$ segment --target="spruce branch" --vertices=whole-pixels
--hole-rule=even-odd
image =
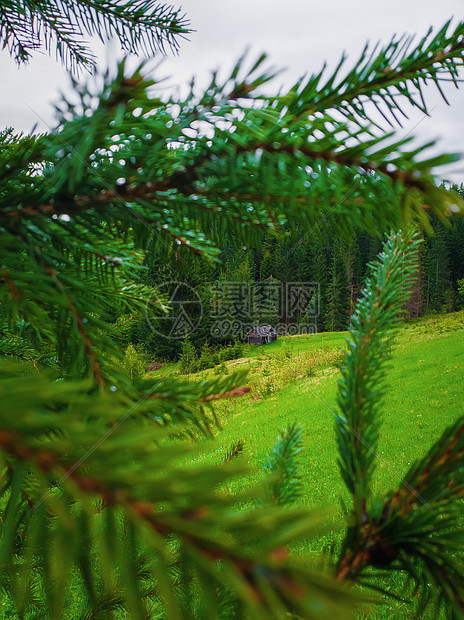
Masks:
[[[397,330],[403,305],[408,295],[415,268],[418,242],[412,232],[392,234],[385,243],[379,259],[372,267],[372,271],[352,318],[345,361],[339,386],[338,402],[342,413],[336,416],[336,432],[342,476],[352,496],[353,507],[336,572],[338,580],[358,583],[378,591],[379,585],[373,582],[373,568],[378,575],[387,575],[393,570],[405,571],[410,592],[420,597],[419,613],[433,603],[439,614],[443,609],[448,617],[459,618],[464,608],[464,568],[461,497],[464,492],[463,462],[464,450],[464,427],[462,417],[447,429],[425,456],[411,467],[398,488],[383,497],[370,497],[380,422],[379,407],[385,394],[384,375],[393,336]],[[394,590],[383,594],[399,596]],[[437,589],[430,591],[430,584]]]
[[[293,423],[286,428],[281,430],[271,455],[267,455],[266,461],[263,466],[263,470],[275,475],[276,479],[272,486],[273,496],[276,502],[284,505],[293,503],[297,500],[301,493],[302,480],[300,463],[298,461],[298,456],[302,449],[303,441],[303,431],[301,426],[297,423]]]
[[[429,168],[452,161],[452,156],[424,159],[424,149],[408,150],[406,141],[392,143],[394,135],[377,137],[366,102],[386,106],[393,117],[426,79],[457,78],[463,55],[460,24],[452,35],[441,32],[411,55],[394,45],[362,62],[339,86],[338,72],[323,86],[316,80],[277,96],[264,96],[259,89],[274,76],[262,67],[263,55],[248,72],[240,60],[223,85],[214,78],[206,90],[179,98],[155,97],[156,83],[144,77],[142,67],[129,75],[121,62],[115,76],[106,71],[99,86],[74,84],[78,103],[60,102],[56,131],[38,138],[0,134],[0,323],[6,351],[16,336],[21,356],[30,356],[38,369],[25,381],[7,367],[1,375],[0,445],[3,508],[0,544],[0,571],[21,614],[21,601],[31,600],[37,578],[46,594],[49,616],[60,617],[72,573],[78,571],[93,609],[107,596],[114,599],[115,586],[124,583],[124,604],[132,618],[147,617],[146,599],[155,599],[157,615],[215,617],[225,605],[221,592],[229,592],[243,615],[277,617],[290,613],[306,618],[343,614],[350,600],[344,589],[291,558],[285,546],[312,533],[316,517],[304,509],[281,512],[278,506],[243,510],[252,492],[234,495],[223,489],[245,470],[239,462],[210,466],[194,464],[200,448],[175,442],[175,437],[211,434],[215,400],[246,394],[246,379],[238,374],[197,383],[172,379],[131,381],[108,360],[116,348],[110,340],[115,308],[130,317],[139,314],[151,292],[136,280],[143,267],[141,253],[155,237],[168,256],[183,257],[188,252],[215,259],[219,241],[233,237],[239,244],[254,242],[258,226],[306,230],[333,224],[332,234],[354,227],[369,232],[415,220],[427,230],[430,212],[445,217],[463,204],[453,193],[436,187]],[[336,572],[339,581],[368,581],[370,569],[405,569],[423,595],[429,582],[439,587],[439,604],[462,613],[462,559],[453,548],[464,544],[460,527],[462,420],[456,424],[388,497],[370,500],[385,362],[411,278],[417,241],[408,233],[388,238],[351,325],[351,342],[342,376],[336,425],[342,475],[353,497],[353,510]],[[282,433],[269,465],[284,474],[274,496],[283,502],[294,498],[298,488],[299,430],[294,426]],[[93,368],[93,382],[52,381],[42,372],[32,341],[47,341],[58,356],[61,374],[80,378]],[[179,558],[184,593],[173,592],[172,565]],[[150,589],[146,589],[139,561],[142,550],[150,560]],[[121,37],[112,5],[100,5]],[[162,311],[165,301],[156,298],[152,309]],[[333,110],[345,113],[346,121],[335,120]],[[142,45],[136,29],[130,44]],[[115,390],[95,390],[102,381]],[[70,37],[74,32],[63,27],[59,36]],[[52,14],[50,27],[57,27],[59,15]],[[4,28],[0,35],[17,45]]]
[[[341,413],[336,416],[336,435],[340,458],[339,463],[343,478],[353,499],[353,508],[357,524],[361,523],[370,487],[374,467],[379,425],[379,407],[385,392],[384,378],[385,366],[388,361],[392,339],[399,325],[399,319],[403,306],[407,299],[414,274],[416,270],[418,241],[414,234],[410,231],[391,234],[384,244],[379,259],[375,262],[350,323],[345,360],[341,368],[338,401]]]
[[[99,352],[111,327],[102,320],[116,301],[129,316],[138,313],[151,292],[140,285],[124,284],[138,279],[142,265],[141,253],[154,235],[161,258],[183,262],[191,254],[218,260],[217,244],[226,236],[248,246],[259,237],[258,228],[321,230],[331,226],[341,233],[354,227],[373,232],[381,225],[394,228],[414,218],[427,230],[431,212],[445,219],[451,210],[462,207],[462,199],[435,184],[428,168],[449,161],[447,156],[424,161],[421,149],[406,151],[404,141],[391,146],[361,130],[352,131],[348,124],[328,125],[325,118],[299,122],[284,104],[256,93],[273,75],[262,68],[264,56],[242,77],[244,61],[239,62],[226,82],[196,96],[193,92],[183,101],[158,99],[151,91],[155,83],[143,76],[143,65],[128,75],[123,61],[115,73],[105,72],[98,90],[93,83],[75,85],[78,103],[61,102],[59,127],[53,134],[36,137],[17,137],[8,130],[1,135],[0,168],[2,183],[0,198],[0,229],[3,296],[7,299],[11,317],[25,316],[40,336],[55,343],[60,361],[78,376],[91,369],[100,384],[114,382],[111,373],[105,379]],[[76,331],[76,315],[86,323],[76,333],[83,344],[76,356],[75,342],[62,337],[66,326]],[[197,128],[199,122],[210,123],[216,133],[214,143]],[[101,304],[96,318],[91,292],[99,289]],[[57,288],[45,267],[52,264],[62,286]],[[163,300],[157,300],[152,311],[164,312]],[[13,246],[20,257],[20,269],[10,250]],[[349,135],[355,139],[353,147],[344,145]],[[92,363],[86,352],[96,352]]]
[[[117,38],[122,48],[127,52],[153,54],[160,51],[164,54],[167,46],[177,52],[179,39],[189,33],[188,22],[180,10],[156,0],[119,0],[112,2],[105,0],[73,0],[67,3],[60,0],[49,0],[38,2],[12,0],[0,2],[0,43],[9,50],[14,59],[20,64],[28,61],[35,50],[44,46],[50,53],[54,47],[58,58],[73,70],[84,68],[94,69],[94,57],[84,39],[84,34],[96,35],[103,41],[112,36]]]
[[[404,478],[404,486],[395,493],[391,500],[392,506],[402,510],[410,510],[414,507],[421,504],[442,504],[444,508],[449,502],[461,496],[464,491],[464,474],[461,470],[464,454],[464,420],[461,416],[456,422],[447,428],[425,456],[418,462],[413,464]]]
[[[228,463],[232,461],[238,457],[243,451],[245,446],[245,442],[242,438],[237,441],[232,443],[225,453],[222,459],[222,463]]]
[[[12,587],[20,579],[26,584],[32,576],[31,567],[20,559],[32,554],[41,563],[55,553],[67,560],[59,577],[53,570],[41,573],[46,591],[52,591],[49,607],[50,617],[60,617],[71,568],[74,564],[80,566],[88,596],[94,599],[87,537],[94,541],[97,565],[105,572],[105,589],[111,584],[108,595],[114,591],[114,578],[107,562],[113,556],[121,573],[131,580],[124,585],[125,601],[133,617],[144,617],[136,571],[137,548],[150,550],[158,566],[150,563],[159,596],[167,608],[180,610],[180,603],[172,589],[172,583],[161,580],[159,572],[167,570],[171,563],[170,539],[175,538],[196,578],[232,589],[249,613],[259,612],[276,618],[287,609],[311,618],[333,613],[351,600],[345,591],[291,558],[284,548],[288,541],[311,532],[315,519],[305,510],[288,511],[284,514],[267,508],[245,512],[235,509],[241,499],[218,491],[244,469],[230,464],[195,467],[179,463],[196,458],[191,447],[164,443],[157,425],[130,423],[130,429],[119,427],[93,450],[87,449],[115,417],[116,399],[110,408],[107,395],[87,397],[80,387],[70,383],[48,384],[41,375],[31,380],[26,391],[12,375],[4,416],[0,415],[0,448],[13,473],[8,489],[10,508],[5,511],[0,549],[0,561]],[[22,496],[16,493],[24,487],[26,468],[36,481],[32,499],[35,509],[22,508]],[[10,553],[15,541],[16,532],[24,532],[22,553],[12,567]],[[263,528],[270,534],[256,545],[256,535]],[[95,499],[103,500],[106,509],[95,511]],[[100,518],[103,529],[99,534],[93,519]],[[83,424],[76,419],[76,408],[87,421]],[[72,409],[63,409],[62,403],[69,399],[73,404]],[[318,602],[318,612],[314,612],[314,600]],[[57,584],[57,579],[63,591],[55,589]],[[85,461],[80,456],[87,453]]]
[[[347,58],[344,54],[335,70],[324,80],[325,69],[305,80],[301,80],[295,84],[292,91],[293,97],[285,96],[285,100],[291,110],[297,112],[300,107],[299,115],[304,116],[308,113],[298,100],[303,96],[313,104],[310,113],[325,112],[335,109],[347,117],[351,121],[374,123],[374,108],[389,125],[401,124],[398,114],[407,119],[407,114],[403,109],[404,104],[420,109],[423,113],[428,114],[429,110],[424,97],[424,88],[428,83],[433,82],[446,103],[448,103],[441,87],[442,82],[451,81],[457,88],[462,79],[462,70],[464,55],[464,25],[461,21],[452,29],[450,19],[435,34],[432,27],[413,47],[414,37],[405,35],[399,37],[394,36],[390,42],[379,49],[379,44],[372,48],[367,43],[355,65],[342,77],[341,75]]]

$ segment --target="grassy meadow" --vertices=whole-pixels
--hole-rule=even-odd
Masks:
[[[249,385],[253,388],[250,394],[241,398],[219,402],[216,409],[222,428],[215,431],[214,442],[205,442],[205,451],[200,460],[219,462],[230,445],[240,439],[244,440],[245,448],[240,457],[252,466],[252,474],[240,484],[250,485],[266,475],[260,470],[266,455],[271,451],[281,428],[296,420],[304,427],[304,449],[300,456],[303,478],[303,490],[300,500],[301,504],[312,508],[331,507],[323,519],[321,534],[315,539],[304,541],[293,552],[312,550],[315,555],[329,550],[331,544],[340,545],[344,526],[344,518],[340,500],[347,502],[349,498],[338,471],[333,425],[341,351],[347,334],[341,332],[279,338],[275,343],[250,348],[247,357],[226,363],[227,371],[240,367],[249,369]],[[464,312],[417,319],[403,326],[392,349],[392,357],[387,376],[388,394],[383,405],[383,417],[377,462],[376,491],[382,493],[399,484],[410,463],[421,457],[446,427],[461,414],[464,400]],[[412,609],[404,603],[389,600],[387,605],[368,608],[363,616],[370,618],[396,618],[412,616]],[[207,376],[214,371],[204,371],[191,377]],[[401,574],[396,574],[392,579],[401,580]]]
[[[236,483],[236,489],[255,487],[258,494],[267,493],[268,485],[258,484],[268,476],[262,469],[266,455],[271,452],[281,429],[296,420],[302,425],[304,432],[304,447],[299,456],[303,483],[299,504],[319,511],[321,522],[317,535],[294,546],[293,553],[312,553],[316,561],[333,548],[337,553],[343,537],[345,521],[341,502],[349,506],[349,498],[338,471],[333,419],[336,409],[338,368],[347,333],[334,332],[315,335],[284,337],[269,345],[247,347],[246,357],[225,363],[226,372],[231,372],[237,368],[247,368],[251,392],[244,397],[218,401],[214,408],[222,427],[213,429],[214,439],[201,439],[199,462],[220,463],[228,448],[239,440],[245,441],[244,450],[238,458],[250,465],[250,474]],[[457,313],[419,319],[404,325],[397,336],[387,377],[388,395],[383,404],[383,419],[378,454],[376,491],[382,493],[399,484],[410,463],[419,458],[439,436],[445,427],[462,414],[464,398],[464,311]],[[367,604],[358,613],[358,617],[367,620],[414,618],[414,607],[405,601],[398,601],[388,598],[383,605]],[[71,592],[70,611],[66,618],[82,617],[81,589],[76,586]],[[0,619],[18,618],[9,599],[4,596],[0,601]],[[378,584],[381,588],[397,591],[404,577],[398,572]],[[176,372],[176,364],[167,364],[150,375],[161,377]],[[189,376],[200,380],[219,372],[217,368]],[[116,617],[126,620],[131,617],[122,610]],[[39,620],[40,613],[27,616]],[[431,613],[420,617],[431,619]]]

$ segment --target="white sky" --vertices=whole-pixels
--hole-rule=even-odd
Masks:
[[[211,70],[221,67],[228,71],[246,48],[250,48],[250,60],[265,50],[274,66],[288,68],[275,84],[288,83],[304,73],[311,73],[320,69],[325,59],[333,66],[345,49],[354,63],[366,41],[388,41],[394,33],[424,34],[430,25],[440,27],[448,18],[464,19],[462,0],[391,0],[387,3],[359,0],[326,0],[325,4],[308,0],[238,0],[228,3],[209,0],[185,0],[182,5],[194,30],[189,41],[182,42],[178,57],[167,57],[158,73],[171,76],[169,84],[184,85],[193,74],[206,80]],[[52,103],[58,100],[60,91],[67,88],[68,80],[65,70],[56,62],[44,54],[37,55],[29,66],[18,69],[6,51],[0,51],[0,127],[11,126],[18,130],[30,131],[37,122],[41,130],[54,123]],[[445,90],[452,106],[447,106],[431,87],[427,99],[433,109],[429,118],[418,111],[412,112],[410,118],[398,132],[400,137],[412,132],[422,142],[439,138],[438,151],[464,152],[464,83],[458,92],[451,84]],[[439,175],[459,182],[464,181],[464,160],[443,171]],[[103,67],[106,55],[116,55],[116,48],[112,45],[105,50],[98,46]]]

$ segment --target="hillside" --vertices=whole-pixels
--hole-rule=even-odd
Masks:
[[[261,470],[266,454],[271,451],[281,428],[296,420],[304,426],[305,443],[301,458],[303,478],[303,492],[299,502],[310,507],[330,506],[334,510],[325,518],[320,538],[310,546],[313,552],[328,551],[331,544],[340,542],[344,521],[339,499],[348,499],[338,471],[333,425],[333,417],[336,406],[338,364],[341,358],[340,349],[344,343],[345,333],[323,333],[318,335],[281,338],[271,344],[254,348],[248,357],[227,363],[230,370],[239,365],[249,369],[249,383],[253,388],[252,392],[243,398],[221,402],[215,407],[222,425],[205,457],[204,461],[219,462],[230,445],[242,438],[246,444],[240,458],[252,465],[255,474],[247,480],[256,480],[265,475]],[[389,396],[385,402],[379,456],[379,466],[376,478],[378,491],[386,491],[399,480],[409,464],[427,450],[448,424],[461,414],[464,400],[464,311],[452,314],[435,316],[411,321],[402,328],[392,352],[391,367],[388,374]],[[403,604],[389,602],[387,606],[376,608],[367,614],[369,618],[400,618],[413,612]],[[200,376],[206,376],[213,371],[204,371]],[[301,544],[300,551],[309,549]]]

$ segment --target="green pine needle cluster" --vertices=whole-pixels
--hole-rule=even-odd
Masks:
[[[36,50],[43,48],[50,52],[55,51],[57,57],[70,69],[77,70],[84,68],[95,69],[95,58],[85,39],[85,35],[98,36],[103,42],[112,36],[117,38],[122,48],[128,52],[135,53],[141,52],[149,55],[160,51],[164,52],[167,46],[177,51],[179,44],[178,39],[189,32],[188,22],[180,10],[156,0],[73,0],[64,2],[63,0],[48,0],[40,2],[9,0],[1,0],[0,5],[0,42],[2,48],[7,48],[14,59],[20,64],[28,61]]]
[[[376,452],[380,425],[380,406],[383,398],[388,396],[385,383],[385,368],[388,361],[392,342],[416,267],[418,244],[417,237],[411,231],[392,234],[385,243],[352,318],[348,346],[340,380],[338,401],[341,413],[336,415],[336,434],[340,457],[340,468],[353,502],[345,539],[336,570],[338,580],[349,580],[379,591],[378,584],[373,583],[373,577],[387,575],[392,571],[403,571],[407,578],[405,592],[380,591],[391,596],[414,596],[419,601],[418,614],[422,613],[428,606],[452,619],[462,617],[464,597],[464,539],[462,531],[462,512],[464,436],[463,418],[459,419],[447,429],[422,459],[412,465],[397,487],[384,497],[374,496],[371,487],[375,465],[381,458]]]
[[[227,450],[223,457],[222,462],[224,463],[228,463],[232,461],[238,457],[243,453],[245,446],[245,442],[243,439],[239,439],[239,440],[233,443]]]
[[[212,615],[216,605],[214,593],[219,585],[232,589],[247,613],[278,614],[291,607],[306,617],[317,617],[312,611],[316,600],[327,615],[349,600],[329,579],[288,557],[284,546],[296,536],[310,535],[317,520],[304,510],[283,513],[266,505],[251,511],[236,510],[247,497],[262,495],[262,488],[249,489],[243,494],[224,494],[220,489],[248,470],[242,465],[193,466],[201,447],[168,440],[183,427],[154,423],[152,412],[163,414],[165,400],[172,410],[176,399],[187,401],[187,393],[170,394],[168,385],[158,385],[129,417],[123,396],[101,393],[88,395],[88,385],[71,382],[50,383],[44,375],[33,375],[26,385],[6,365],[2,375],[3,402],[0,439],[4,470],[2,496],[8,498],[3,512],[0,561],[4,587],[8,586],[19,613],[28,605],[30,591],[39,577],[46,593],[49,616],[60,617],[74,566],[80,571],[87,603],[97,609],[110,601],[122,578],[124,585],[121,596],[132,617],[146,617],[147,606],[159,605],[160,598],[169,617],[188,615],[188,598],[176,596],[171,575],[174,561],[184,587],[194,580],[192,595],[198,604],[205,605],[198,592],[207,593]],[[137,577],[140,554],[145,556],[153,593],[144,597],[144,583]],[[191,384],[190,403],[196,400],[198,411],[205,396],[213,392],[212,386]],[[256,532],[268,532],[256,546]],[[293,601],[292,586],[300,593]],[[220,382],[231,382],[230,375]]]
[[[299,497],[301,493],[302,481],[302,472],[298,457],[303,448],[303,430],[300,424],[294,423],[283,429],[282,429],[271,454],[266,456],[266,460],[263,466],[263,470],[272,474],[274,479],[272,487],[272,492],[274,500],[279,504],[284,505],[294,503]]]
[[[340,558],[327,574],[312,566],[311,559],[294,557],[287,547],[313,535],[322,516],[299,506],[280,506],[297,500],[302,479],[297,458],[302,447],[302,429],[297,423],[283,430],[265,468],[275,473],[264,483],[237,493],[231,490],[250,470],[237,456],[244,444],[232,446],[223,463],[203,464],[200,438],[212,439],[216,400],[244,396],[249,390],[242,371],[195,382],[171,373],[160,379],[142,377],[124,367],[124,352],[118,340],[119,317],[158,316],[167,311],[167,300],[144,284],[142,275],[155,247],[158,260],[187,266],[192,256],[218,261],[218,241],[228,238],[243,246],[255,243],[263,230],[343,233],[354,228],[376,234],[411,222],[428,230],[430,212],[447,221],[449,213],[463,209],[461,197],[436,184],[430,169],[456,159],[451,154],[427,159],[422,148],[408,150],[408,142],[381,131],[370,111],[374,105],[393,123],[403,104],[427,110],[421,92],[426,81],[456,80],[464,59],[464,23],[428,34],[408,51],[409,40],[393,41],[383,49],[366,52],[346,75],[342,63],[328,79],[321,73],[297,83],[286,92],[267,94],[275,76],[262,56],[253,64],[242,58],[222,83],[215,74],[204,90],[192,85],[186,96],[165,96],[143,66],[129,73],[125,64],[74,86],[74,97],[57,104],[57,125],[51,133],[25,137],[7,129],[0,134],[0,399],[0,584],[20,617],[33,613],[48,617],[113,617],[121,611],[131,617],[214,618],[232,609],[239,617],[346,617],[357,598],[344,582],[368,583],[372,567],[382,571],[404,569],[422,594],[430,581],[438,590],[437,604],[457,615],[462,609],[461,513],[463,434],[460,419],[386,498],[371,497],[386,361],[414,272],[417,241],[412,232],[390,234],[354,313],[341,379],[336,430],[342,475],[354,501]],[[75,22],[86,32],[115,31],[125,49],[158,48],[186,30],[176,11],[146,0],[123,3],[77,2],[68,4],[0,2],[0,42],[22,61],[43,38],[80,65],[88,61]],[[268,501],[271,484],[276,502]]]
[[[363,500],[369,493],[376,455],[379,427],[379,405],[385,392],[385,366],[389,358],[393,336],[400,323],[400,314],[409,295],[414,275],[417,269],[417,250],[419,242],[412,234],[399,232],[397,237],[392,235],[384,245],[380,258],[372,267],[372,273],[358,302],[350,323],[347,354],[341,369],[338,404],[341,412],[336,421],[337,440],[340,456],[340,464],[342,475],[361,515]]]

